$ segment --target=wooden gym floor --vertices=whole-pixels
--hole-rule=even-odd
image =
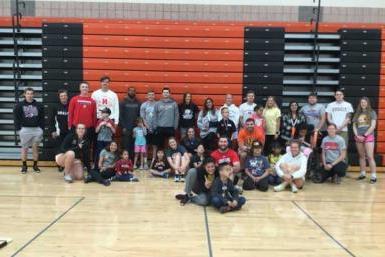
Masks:
[[[0,251],[0,256],[70,257],[91,256],[103,256],[196,257],[249,257],[261,256],[286,257],[313,257],[317,256],[334,257],[352,256],[369,257],[385,257],[385,176],[381,173],[378,184],[370,185],[367,181],[358,182],[353,179],[354,174],[344,179],[341,185],[328,184],[306,184],[305,189],[297,194],[289,192],[274,193],[271,189],[267,193],[255,192],[244,192],[248,202],[241,211],[223,215],[216,212],[211,207],[203,208],[191,204],[181,207],[174,198],[174,194],[181,191],[182,185],[169,180],[153,178],[144,172],[136,172],[141,180],[137,183],[114,183],[109,187],[79,182],[72,184],[63,183],[62,175],[53,168],[44,168],[42,174],[33,174],[21,175],[16,167],[0,167],[0,237],[11,237],[14,241]]]

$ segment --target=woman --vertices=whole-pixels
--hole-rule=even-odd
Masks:
[[[280,109],[279,109],[275,99],[273,96],[269,96],[266,103],[265,108],[263,111],[263,116],[266,122],[266,131],[265,129],[266,134],[265,141],[264,150],[266,154],[270,152],[270,146],[272,142],[277,140],[279,136],[280,130],[280,123],[281,113]]]
[[[366,158],[368,161],[371,173],[370,183],[372,184],[376,183],[377,179],[376,174],[376,164],[374,158],[374,146],[375,142],[374,131],[376,127],[377,115],[375,111],[371,108],[370,100],[366,97],[362,97],[357,108],[353,118],[353,130],[355,137],[356,145],[359,156],[359,160],[361,173],[357,180],[361,180],[366,178],[366,174],[365,170],[366,166]]]
[[[69,183],[71,183],[75,180],[80,180],[84,178],[83,171],[83,166],[86,167],[88,172],[90,172],[89,149],[90,143],[86,136],[86,126],[83,124],[77,124],[75,131],[75,133],[71,133],[66,136],[63,141],[59,150],[59,152],[55,157],[56,162],[60,167],[64,167],[64,180]]]
[[[188,128],[193,127],[194,129],[195,125],[196,115],[199,111],[199,109],[196,104],[195,105],[192,101],[192,97],[191,93],[185,93],[183,96],[183,102],[178,106],[179,110],[179,122],[180,134],[181,138],[185,137],[187,132]]]
[[[187,171],[189,164],[190,159],[188,155],[187,150],[182,146],[177,144],[177,140],[173,137],[169,137],[168,144],[169,148],[165,151],[166,153],[167,160],[171,168],[175,173],[175,177],[174,181],[177,182],[184,182],[184,176]]]
[[[188,153],[190,158],[195,154],[196,154],[196,150],[198,146],[201,142],[201,140],[195,136],[195,132],[194,128],[191,127],[187,129],[187,136],[182,139],[181,144],[181,145],[185,147]]]
[[[204,103],[203,110],[200,111],[198,117],[198,127],[200,130],[200,136],[204,145],[205,149],[209,151],[213,151],[217,146],[216,139],[217,141],[217,127],[219,120],[219,112],[215,109],[213,101],[211,98],[207,98]]]
[[[296,133],[296,128],[299,124],[303,124],[306,123],[306,119],[303,115],[299,113],[299,107],[297,102],[296,101],[292,101],[289,105],[289,111],[285,114],[282,116],[281,129],[280,136],[282,145],[286,145],[288,141],[289,141],[295,137]]]

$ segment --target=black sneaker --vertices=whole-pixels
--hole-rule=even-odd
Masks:
[[[223,214],[228,212],[232,211],[232,208],[229,206],[223,206],[219,208],[219,212]]]
[[[64,167],[58,166],[58,172],[63,172],[64,171]]]
[[[185,196],[180,200],[180,204],[183,206],[190,201],[190,197],[186,194],[187,195],[183,195]]]
[[[88,183],[93,182],[93,178],[92,177],[88,175],[88,177],[87,175],[84,179],[84,183]]]
[[[181,200],[185,198],[186,194],[179,194],[175,195],[176,200]]]
[[[370,184],[375,184],[377,182],[377,178],[373,177],[370,179]]]
[[[105,186],[110,186],[111,185],[111,181],[108,179],[106,179],[102,181],[102,184]]]
[[[362,174],[361,174],[355,179],[358,180],[362,180],[366,178],[366,176]]]
[[[28,170],[28,167],[24,165],[22,165],[21,172],[22,174],[26,174]]]
[[[33,171],[37,173],[40,173],[41,171],[37,165],[34,165],[33,167]]]

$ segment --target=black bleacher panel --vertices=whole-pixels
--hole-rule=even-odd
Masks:
[[[246,50],[283,50],[284,48],[284,39],[245,39],[244,48]]]
[[[341,73],[350,74],[375,74],[373,75],[379,74],[380,68],[380,63],[341,63],[340,67],[340,71]]]
[[[283,27],[245,27],[244,33],[244,37],[247,38],[260,38],[273,39],[277,38],[279,39],[284,38],[284,35],[285,31]]]
[[[247,73],[256,72],[275,73],[282,73],[283,71],[283,62],[245,62],[244,65],[244,72]]]
[[[245,51],[244,54],[244,61],[251,62],[283,62],[284,60],[284,51]]]
[[[338,31],[341,36],[341,39],[364,39],[377,40],[381,40],[381,30],[375,29],[340,29]]]
[[[44,92],[42,98],[43,96],[43,101],[45,105],[53,103],[53,104],[58,103],[58,93],[54,91],[50,91],[52,92]],[[76,92],[69,92],[68,95],[70,99],[72,97],[79,94],[79,90]]]
[[[362,85],[375,86],[379,86],[380,76],[381,75],[376,75],[358,74],[360,75],[354,74],[347,74],[341,73],[339,80],[339,85],[342,86],[347,86]]]
[[[70,46],[46,46],[42,48],[43,56],[44,57],[50,57],[69,58],[79,58],[83,57],[83,49],[82,47]]]
[[[345,86],[340,86],[339,89],[343,90],[347,94],[350,96],[355,96],[359,97],[364,96],[371,97],[375,97],[379,95],[379,87],[377,86],[349,86],[343,87]]]
[[[342,40],[341,43],[341,50],[344,51],[357,51],[372,52],[376,52],[379,50],[377,49],[381,47],[381,40]]]
[[[266,84],[273,85],[278,84],[282,85],[283,81],[283,74],[281,73],[244,73],[243,84]]]
[[[366,95],[356,96],[352,96],[351,97],[349,89],[347,90],[345,90],[344,93],[345,95],[344,100],[352,104],[352,105],[355,110],[361,98],[362,97]],[[370,100],[372,108],[377,110],[378,108],[378,104],[379,98],[378,96],[376,97],[370,97]]]
[[[62,69],[60,68],[69,69],[83,69],[83,62],[82,58],[44,58],[42,59],[43,69]]]
[[[65,89],[69,91],[70,92],[79,92],[79,85],[81,81],[82,80],[77,81],[55,80],[43,80],[42,82],[44,90],[47,91],[51,91],[56,92],[60,89]]]
[[[243,88],[244,88],[243,92],[247,92],[247,90],[252,90],[254,91],[256,95],[261,96],[271,96],[269,95],[277,96],[282,94],[283,89],[283,85],[264,85],[248,84],[244,84]]]
[[[43,23],[42,28],[43,35],[44,34],[56,34],[75,35],[82,35],[83,33],[83,25],[79,23]]]
[[[39,153],[39,159],[42,161],[51,161],[55,159],[55,156],[57,152],[56,148],[42,148]]]
[[[356,62],[361,63],[379,63],[381,58],[381,52],[356,52],[346,51],[342,51],[340,56],[342,64],[343,63],[352,63]]]
[[[83,71],[81,70],[58,69],[57,69],[43,69],[43,80],[82,80],[83,78]]]
[[[43,47],[46,46],[82,46],[82,35],[73,35],[53,34],[48,34],[44,35],[43,33],[42,40]]]

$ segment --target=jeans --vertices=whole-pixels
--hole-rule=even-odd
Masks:
[[[279,176],[278,175],[274,175],[270,174],[268,177],[268,182],[269,184],[274,186],[280,184],[281,182],[281,180]]]
[[[191,168],[188,172],[185,179],[185,193],[187,194],[191,194],[192,191],[197,179],[197,169],[193,168]],[[191,199],[192,202],[198,205],[205,206],[207,206],[209,203],[209,198],[207,193],[202,192],[198,194],[193,196]]]
[[[228,200],[221,196],[213,196],[211,199],[211,203],[215,208],[219,209],[220,207],[227,206],[227,202]],[[240,196],[237,202],[238,202],[236,208],[239,209],[246,203],[246,199],[244,197]]]

